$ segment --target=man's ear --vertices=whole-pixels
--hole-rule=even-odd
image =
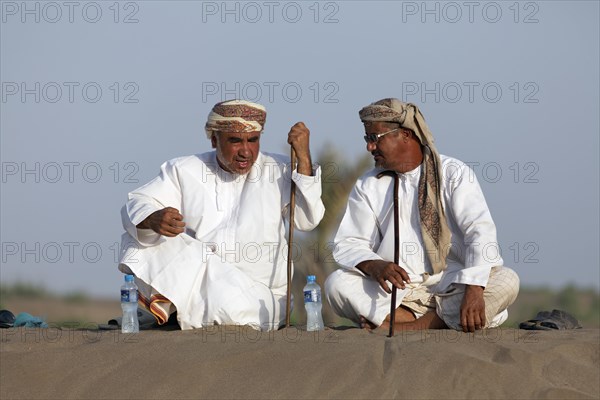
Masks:
[[[412,131],[408,129],[404,128],[400,128],[401,135],[403,138],[407,138],[407,139],[411,137],[412,135]]]
[[[217,134],[213,132],[212,136],[211,137],[211,144],[213,149],[216,149],[217,147]]]

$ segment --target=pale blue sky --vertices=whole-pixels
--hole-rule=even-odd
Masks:
[[[227,98],[244,96],[264,104],[269,112],[261,149],[287,153],[285,138],[290,126],[301,119],[311,128],[311,147],[315,157],[328,144],[352,161],[365,152],[357,111],[366,104],[384,97],[399,97],[419,104],[435,137],[440,152],[473,164],[497,226],[505,264],[516,268],[524,284],[560,287],[570,282],[600,288],[599,233],[599,1],[418,2],[386,1],[228,2],[225,10],[222,2],[171,1],[103,2],[75,2],[71,9],[62,2],[2,2],[0,80],[2,189],[1,200],[2,283],[26,281],[60,291],[83,290],[95,295],[111,296],[121,280],[113,255],[122,230],[119,212],[128,192],[155,177],[163,160],[211,149],[202,129],[212,104]]]

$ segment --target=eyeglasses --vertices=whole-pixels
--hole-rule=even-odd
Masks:
[[[368,145],[370,143],[376,144],[382,136],[386,135],[395,131],[399,130],[401,128],[397,128],[381,133],[368,134],[364,136],[364,139]]]

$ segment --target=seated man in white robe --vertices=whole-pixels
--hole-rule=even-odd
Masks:
[[[288,142],[296,152],[298,162],[296,170],[291,171],[289,157],[260,152],[260,140],[266,118],[265,108],[261,105],[239,100],[217,103],[209,114],[205,129],[214,151],[174,159],[162,164],[159,176],[128,195],[128,200],[122,211],[122,221],[126,232],[122,239],[123,251],[119,266],[120,271],[135,274],[141,301],[162,325],[166,323],[172,313],[177,311],[177,320],[182,330],[217,324],[249,325],[260,330],[277,329],[285,319],[287,272],[287,242],[285,238],[285,217],[289,215],[291,180],[296,186],[295,228],[306,232],[317,226],[325,213],[321,198],[320,167],[313,170],[309,146],[309,129],[301,122],[294,124],[288,135]]]
[[[497,241],[495,226],[474,173],[464,162],[438,154],[433,138],[417,106],[394,99],[383,99],[362,109],[359,114],[365,128],[367,149],[373,155],[376,167],[359,178],[349,197],[347,208],[335,238],[334,258],[342,267],[330,275],[325,284],[327,299],[336,313],[370,329],[379,327],[389,329],[393,319],[393,329],[404,330],[448,328],[472,332],[481,328],[498,326],[507,318],[507,307],[514,302],[518,293],[519,279],[514,271],[503,266]],[[393,286],[397,291],[396,307],[392,318],[391,294]],[[397,211],[393,205],[397,184]]]

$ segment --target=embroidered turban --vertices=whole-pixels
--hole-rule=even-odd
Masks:
[[[205,128],[207,137],[210,139],[215,132],[254,132],[263,130],[266,119],[266,111],[265,107],[259,104],[241,100],[230,100],[222,102],[216,104],[208,115],[208,119]]]

